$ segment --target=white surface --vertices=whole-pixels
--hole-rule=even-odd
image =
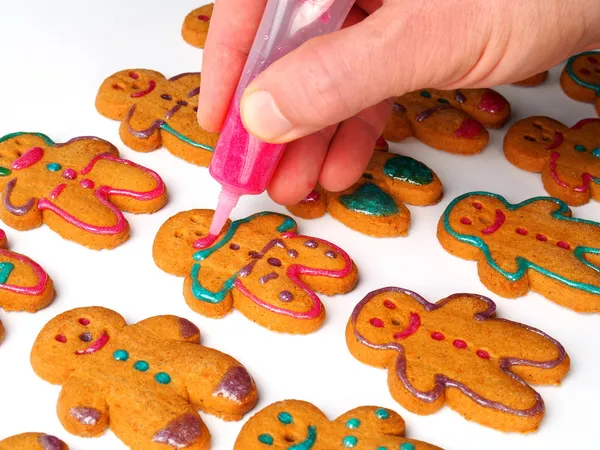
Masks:
[[[0,438],[26,431],[43,431],[64,438],[73,450],[121,449],[126,447],[109,431],[100,439],[82,439],[65,433],[56,417],[55,406],[59,389],[36,377],[28,362],[31,345],[42,326],[59,312],[85,305],[101,305],[117,310],[130,322],[165,313],[187,317],[201,327],[204,343],[240,358],[257,380],[261,396],[259,409],[280,399],[297,398],[312,401],[333,418],[358,405],[375,404],[398,410],[407,420],[409,436],[455,450],[558,449],[588,449],[600,447],[597,412],[600,390],[597,381],[600,370],[600,317],[575,313],[532,293],[518,300],[501,299],[487,291],[478,280],[475,263],[454,258],[442,249],[435,236],[437,220],[450,200],[467,191],[485,189],[502,194],[514,202],[545,193],[538,175],[523,172],[505,161],[501,146],[504,131],[493,132],[490,146],[480,156],[462,157],[436,151],[410,139],[393,150],[417,157],[436,171],[445,185],[445,198],[439,205],[426,208],[410,207],[414,221],[408,238],[374,240],[353,231],[328,217],[313,222],[298,220],[301,232],[332,240],[350,253],[359,266],[361,279],[358,289],[346,296],[323,298],[329,317],[321,330],[307,337],[279,335],[257,326],[236,311],[222,320],[211,320],[193,313],[182,300],[182,280],[159,271],[150,255],[155,232],[166,219],[180,211],[198,207],[214,207],[218,188],[205,169],[193,166],[162,150],[143,155],[126,148],[118,137],[118,123],[102,118],[94,109],[95,92],[105,77],[119,70],[136,67],[156,69],[169,76],[200,69],[201,51],[187,45],[179,35],[183,17],[198,4],[198,0],[144,0],[85,2],[78,0],[5,1],[0,17],[0,135],[16,131],[42,131],[59,143],[79,135],[96,135],[116,143],[124,156],[160,172],[170,191],[170,204],[155,215],[127,216],[133,229],[130,241],[113,251],[96,252],[66,241],[46,227],[21,233],[5,227],[12,249],[32,257],[46,268],[55,281],[58,294],[54,305],[34,315],[0,311],[8,335],[0,348]],[[561,341],[571,356],[573,368],[561,387],[538,387],[546,402],[547,414],[540,430],[532,435],[503,434],[463,419],[459,414],[447,408],[434,415],[421,417],[408,413],[393,401],[386,385],[386,371],[362,365],[349,354],[344,341],[344,328],[354,306],[369,291],[389,284],[409,288],[434,301],[456,292],[474,292],[490,296],[498,305],[498,315],[536,326]],[[547,86],[531,89],[504,86],[500,90],[512,102],[515,118],[545,113],[570,125],[580,119],[595,116],[592,106],[569,100],[558,87],[559,70],[554,70]],[[213,436],[213,450],[230,450],[243,423],[227,423],[203,414]],[[236,219],[263,209],[283,211],[264,196],[244,199],[234,214]],[[600,220],[600,204],[594,203],[573,210],[577,217]]]

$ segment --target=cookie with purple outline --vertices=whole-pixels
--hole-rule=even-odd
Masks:
[[[293,214],[306,219],[318,218],[328,212],[335,218],[353,230],[375,237],[384,237],[407,236],[410,225],[410,212],[405,204],[424,206],[436,204],[442,199],[443,188],[438,176],[426,165],[410,157],[379,151],[375,151],[361,179],[352,186],[341,192],[329,192],[318,186],[301,202],[287,208]]]
[[[559,304],[580,312],[600,312],[600,223],[572,217],[572,212],[565,203],[558,199],[549,197],[535,197],[513,205],[500,195],[487,192],[472,192],[463,195],[452,201],[440,219],[438,226],[438,238],[443,247],[450,253],[463,259],[476,260],[479,277],[486,287],[501,297],[514,298],[525,295],[532,290]]]
[[[507,159],[521,169],[536,173],[541,173],[543,185],[549,194],[560,199],[570,205],[577,206],[585,204],[591,199],[600,201],[600,119],[583,119],[570,128],[560,122],[547,117],[531,117],[514,123],[509,130],[504,141],[504,152]]]
[[[561,74],[560,83],[562,88],[566,95],[575,100],[588,103],[594,103],[597,112],[600,116],[600,51],[589,51],[574,56],[569,59]]]
[[[243,427],[234,445],[234,450],[329,450],[341,448],[354,448],[358,450],[392,449],[397,450],[442,450],[433,445],[403,437],[405,432],[405,423],[401,416],[393,411],[383,408],[371,406],[360,407],[350,411],[333,421],[329,420],[323,412],[310,403],[297,400],[285,400],[271,405],[254,415]]]
[[[159,72],[143,69],[131,69],[118,72],[106,79],[100,87],[96,100],[96,107],[99,113],[108,118],[121,121],[119,132],[122,141],[132,149],[141,152],[149,152],[164,146],[173,154],[191,163],[208,167],[219,136],[204,130],[199,126],[196,117],[200,85],[200,73],[184,73],[168,79]]]
[[[352,354],[363,363],[388,369],[388,385],[393,398],[409,411],[422,415],[435,413],[446,404],[469,420],[506,432],[531,432],[538,428],[543,418],[545,410],[543,399],[529,384],[558,385],[568,372],[569,358],[561,344],[541,331],[529,326],[495,317],[496,305],[488,298],[473,294],[455,294],[436,303],[430,303],[414,292],[400,288],[389,287],[370,292],[355,308],[346,330],[347,344]]]
[[[210,21],[213,13],[214,3],[210,3],[194,10],[187,15],[182,26],[182,35],[185,41],[195,47],[204,48],[209,29]]]
[[[41,433],[23,433],[18,435],[12,436],[0,441],[0,450],[69,450],[69,447],[61,440],[53,436]]]
[[[2,197],[0,204],[0,217],[5,224],[19,230],[29,230],[40,226],[44,223],[64,238],[97,250],[114,248],[128,239],[129,225],[122,212],[141,213],[152,213],[162,208],[167,203],[167,191],[162,179],[154,171],[119,157],[117,148],[105,140],[94,137],[82,137],[74,138],[63,144],[54,143],[47,135],[39,133],[13,133],[0,138],[0,189]]]
[[[200,330],[187,319],[174,316],[155,316],[129,326],[123,317],[114,311],[99,307],[86,307],[71,310],[61,314],[46,324],[36,339],[31,354],[31,363],[37,375],[52,384],[62,385],[57,407],[58,417],[67,431],[78,436],[87,437],[101,436],[108,427],[132,450],[158,450],[169,448],[192,450],[207,450],[210,446],[210,433],[197,412],[198,409],[226,420],[239,420],[257,403],[257,391],[253,380],[245,368],[230,356],[200,345]]]
[[[397,142],[413,136],[431,147],[453,153],[467,155],[479,153],[486,147],[489,141],[489,134],[486,128],[501,128],[508,120],[512,111],[509,102],[496,91],[489,89],[470,89],[447,91],[432,89],[426,89],[406,94],[396,99],[391,116],[383,135],[386,140]]]
[[[220,318],[232,311],[234,307],[252,321],[273,331],[296,334],[308,334],[320,328],[325,318],[325,307],[315,292],[331,295],[347,293],[356,287],[358,276],[357,268],[346,252],[330,242],[315,237],[298,235],[296,222],[285,215],[269,212],[264,212],[231,222],[227,221],[219,237],[208,234],[214,210],[189,210],[173,216],[160,228],[154,241],[153,252],[155,263],[165,272],[185,277],[183,292],[187,304],[195,311],[207,317]]]

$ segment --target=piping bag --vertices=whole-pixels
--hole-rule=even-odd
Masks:
[[[268,0],[266,8],[256,36],[231,104],[209,168],[210,175],[222,185],[217,208],[209,231],[209,235],[196,241],[194,248],[205,248],[213,244],[216,240],[233,209],[242,195],[257,195],[264,192],[285,149],[286,144],[269,144],[248,133],[243,124],[240,113],[241,98],[245,90],[252,80],[274,62],[300,46],[311,38],[335,31],[340,29],[355,0]]]

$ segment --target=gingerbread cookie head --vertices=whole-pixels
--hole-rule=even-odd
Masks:
[[[213,12],[214,4],[212,3],[203,6],[194,10],[187,15],[184,21],[182,29],[182,35],[185,41],[191,45],[200,48],[204,48],[209,29],[210,22]]]
[[[121,210],[136,213],[151,213],[163,207],[167,200],[166,188],[160,176],[151,170],[127,160],[119,158],[117,149],[106,141],[93,137],[79,137],[62,144],[55,143],[47,136],[37,133],[16,133],[0,138],[0,188],[2,192],[2,201],[0,205],[0,216],[7,225],[20,230],[32,229],[45,223],[62,236],[93,249],[113,248],[125,241],[129,234],[129,226]]]
[[[356,307],[347,327],[347,342],[353,355],[367,364],[389,368],[388,381],[393,397],[407,409],[420,414],[431,414],[446,404],[467,418],[503,431],[529,432],[537,429],[544,415],[544,404],[539,394],[527,384],[558,384],[568,371],[569,359],[561,345],[543,332],[528,326],[495,317],[495,304],[486,297],[470,294],[455,294],[433,305],[414,292],[399,288],[384,288],[368,294]]]
[[[403,419],[396,413],[387,409],[375,407],[359,407],[330,422],[323,412],[310,403],[296,400],[287,400],[270,405],[251,418],[243,428],[234,445],[234,450],[259,450],[263,449],[284,450],[302,449],[309,450],[327,450],[335,448],[378,449],[384,448],[406,450],[439,450],[439,448],[426,443],[404,438],[405,424]]]
[[[274,331],[305,334],[320,328],[325,316],[325,309],[315,292],[321,292],[330,295],[349,292],[357,283],[357,270],[347,253],[333,244],[317,238],[296,234],[296,224],[290,217],[265,211],[227,224],[220,236],[207,247],[201,238],[207,235],[213,214],[213,210],[193,210],[180,213],[170,219],[161,227],[154,242],[153,253],[156,264],[167,272],[181,276],[185,274],[184,295],[189,306],[201,314],[211,317],[222,317],[231,311],[233,306],[253,321]]]
[[[574,56],[569,59],[561,75],[560,83],[563,90],[569,97],[582,102],[595,103],[598,114],[600,114],[600,51],[589,51]]]
[[[532,117],[517,122],[509,129],[504,142],[504,151],[508,160],[519,168],[533,172],[541,172],[544,186],[548,193],[564,201],[568,204],[577,206],[587,203],[590,198],[600,201],[600,119],[583,119],[570,128],[555,120],[545,117]]]
[[[24,434],[15,435],[0,441],[0,450],[69,450],[69,447],[61,440],[51,435],[40,433],[22,433]]]
[[[366,234],[379,237],[406,236],[410,225],[410,212],[403,203],[415,205],[431,205],[437,203],[442,197],[443,186],[436,174],[424,164],[410,157],[383,152],[375,152],[361,179],[351,187],[339,193],[327,192],[318,186],[303,202],[288,208],[292,213],[304,218],[314,218],[322,216],[326,211],[350,228]]]

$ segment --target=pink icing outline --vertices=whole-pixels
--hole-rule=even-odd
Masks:
[[[30,287],[24,287],[8,284],[0,284],[0,289],[6,290],[18,294],[33,296],[37,296],[42,294],[46,287],[48,279],[47,273],[43,270],[41,266],[26,256],[4,249],[0,249],[0,256],[4,256],[15,259],[31,267],[38,279],[38,283],[34,286]],[[0,230],[3,235],[4,231]],[[4,239],[1,236],[0,239]]]
[[[66,184],[62,183],[63,184],[59,184],[56,188],[51,191],[50,195],[49,195],[51,199],[55,199],[59,197],[62,192],[66,187]]]
[[[494,233],[500,229],[505,222],[506,218],[505,214],[499,209],[497,209],[496,212],[496,218],[494,223],[490,226],[486,228],[481,230],[481,234],[489,235]]]
[[[193,248],[196,249],[205,249],[213,245],[216,241],[219,236],[218,235],[208,234],[208,235],[202,238],[197,239],[193,244]]]
[[[22,170],[29,167],[34,164],[38,162],[43,158],[44,154],[44,150],[39,147],[33,147],[27,151],[20,157],[16,160],[11,163],[11,169],[16,170]]]
[[[271,312],[301,320],[308,320],[317,318],[321,313],[323,308],[323,304],[317,295],[304,283],[300,280],[299,275],[322,276],[333,278],[342,278],[348,275],[352,268],[352,261],[347,253],[335,245],[327,241],[312,237],[297,234],[290,232],[285,232],[280,236],[284,239],[296,239],[301,238],[313,240],[330,247],[340,255],[344,259],[345,265],[343,269],[339,270],[313,269],[299,264],[295,264],[288,267],[286,274],[289,279],[307,293],[313,302],[313,307],[307,312],[297,312],[275,306],[258,298],[245,287],[239,278],[235,280],[234,285],[241,293],[249,298],[258,305]]]
[[[578,130],[590,123],[600,123],[600,119],[594,118],[586,118],[588,119],[583,119],[581,120],[571,127],[571,129],[576,130]]]
[[[553,152],[550,159],[549,164],[550,173],[555,182],[560,186],[564,188],[570,189],[571,186],[560,178],[557,171],[557,162],[560,157],[561,156],[559,152]],[[573,187],[574,192],[584,193],[588,191],[590,184],[594,177],[588,173],[583,173],[582,176],[583,185]],[[587,119],[590,120],[596,120],[594,119]]]

